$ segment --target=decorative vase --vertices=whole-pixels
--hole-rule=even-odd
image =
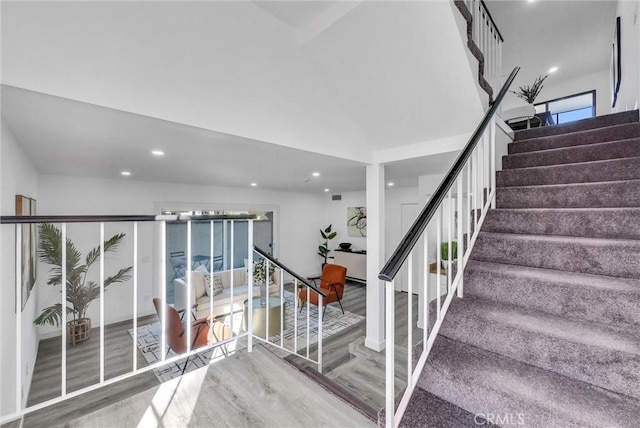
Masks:
[[[441,265],[442,269],[446,270],[448,268],[449,262],[449,261],[445,259],[441,259]],[[456,260],[452,260],[451,263],[452,268],[455,268],[457,260],[456,258]]]

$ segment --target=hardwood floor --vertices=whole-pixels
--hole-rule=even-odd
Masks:
[[[363,347],[367,324],[363,320],[330,337],[323,342],[323,376],[335,383],[362,402],[369,408],[362,411],[370,417],[384,405],[385,355]],[[63,423],[97,411],[126,398],[157,387],[160,383],[152,372],[148,372],[29,414],[25,417],[23,427],[51,426],[52,421]],[[60,395],[61,361],[60,354],[61,338],[41,340],[28,402],[29,407]],[[99,382],[99,333],[96,328],[89,340],[74,347],[67,347],[67,392]],[[105,380],[129,371],[132,367],[133,351],[132,340],[128,332],[133,326],[131,321],[108,326],[105,330]],[[342,303],[346,310],[366,317],[366,286],[351,281],[346,286]],[[396,367],[396,393],[401,392],[406,378],[407,325],[400,323],[396,333],[397,362]],[[396,293],[396,313],[398,317],[406,316],[407,293]],[[288,360],[298,366],[316,370],[315,365],[294,356],[288,356]],[[139,326],[157,321],[157,316],[150,316],[139,320]],[[422,330],[414,328],[413,337],[414,344],[420,340]],[[148,365],[139,351],[137,356],[138,368]],[[417,316],[417,303],[414,298],[414,327]],[[317,347],[311,346],[310,352],[315,353]]]
[[[147,372],[115,384],[29,414],[25,418],[23,426],[48,426],[52,420],[66,420],[94,411],[123,398],[148,389],[160,383],[152,372]],[[61,391],[61,338],[57,337],[40,341],[27,405],[31,406],[58,397]],[[67,345],[67,393],[99,383],[99,328],[93,328],[90,339],[74,346]],[[132,327],[132,320],[110,325],[105,328],[105,379],[109,379],[130,371],[133,364],[133,352],[132,339],[128,332]],[[157,321],[156,315],[140,318],[137,325],[141,326]],[[136,352],[138,368],[148,364],[140,352]]]
[[[376,352],[364,346],[366,331],[366,321],[363,321],[343,330],[323,341],[323,376],[367,406],[363,411],[371,417],[385,405],[385,352]],[[397,325],[395,334],[396,354],[396,376],[395,389],[397,394],[406,386],[407,370],[406,358],[408,334],[406,323],[408,302],[407,293],[396,292],[395,306]],[[366,316],[366,286],[356,283],[347,283],[342,303],[346,310]],[[422,329],[417,329],[417,299],[413,298],[413,346],[422,340]],[[299,367],[316,368],[312,363],[292,355],[286,359]],[[312,352],[317,347],[311,346]]]

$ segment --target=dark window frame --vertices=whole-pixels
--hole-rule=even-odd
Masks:
[[[544,105],[545,112],[549,112],[549,104],[551,103],[585,95],[590,94],[592,95],[592,103],[591,110],[592,108],[592,113],[591,117],[595,117],[597,109],[596,108],[596,90],[595,89],[586,91],[562,97],[534,104],[534,107]],[[559,112],[552,115],[556,124],[559,124],[558,119],[558,115],[563,113],[567,113],[572,111],[581,110],[589,107],[583,107],[583,108]]]

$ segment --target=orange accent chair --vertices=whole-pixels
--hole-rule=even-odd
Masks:
[[[312,277],[306,278],[315,282],[319,279],[320,281],[319,289],[327,296],[323,298],[323,317],[327,305],[333,302],[338,302],[344,315],[344,310],[341,303],[343,297],[346,278],[347,268],[334,264],[325,264],[323,268],[321,276]],[[307,291],[309,291],[309,302],[317,306],[319,299],[319,294],[305,287],[299,292],[298,299],[302,302],[301,311],[307,301]]]
[[[231,332],[229,326],[218,320],[207,317],[192,321],[191,326],[191,350],[196,349],[231,338]],[[167,354],[172,349],[177,355],[188,351],[186,330],[182,322],[180,312],[184,312],[184,310],[179,311],[169,305],[164,305],[166,308],[167,319],[166,330],[166,342],[169,348]],[[153,303],[159,318],[162,320],[162,300],[158,298],[154,298]],[[188,364],[189,356],[181,373],[184,374]],[[222,347],[223,353],[227,356],[226,348]]]

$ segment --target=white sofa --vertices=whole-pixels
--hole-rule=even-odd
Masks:
[[[242,310],[242,305],[244,301],[248,299],[248,289],[246,268],[236,268],[238,269],[215,272],[212,274],[220,277],[223,287],[223,291],[219,294],[213,296],[213,316],[227,315],[235,311]],[[192,275],[191,294],[192,296],[190,300],[191,304],[197,303],[196,317],[199,319],[210,315],[210,296],[207,292],[211,284],[205,282],[202,275]],[[187,284],[184,278],[176,278],[173,282],[174,290],[175,308],[180,310],[192,305],[187,305]],[[272,277],[272,283],[269,287],[269,293],[278,291],[280,287],[280,270],[277,268]],[[257,297],[260,295],[260,287],[254,286],[253,295]],[[233,294],[233,300],[231,297],[231,274],[233,274],[234,281]]]

